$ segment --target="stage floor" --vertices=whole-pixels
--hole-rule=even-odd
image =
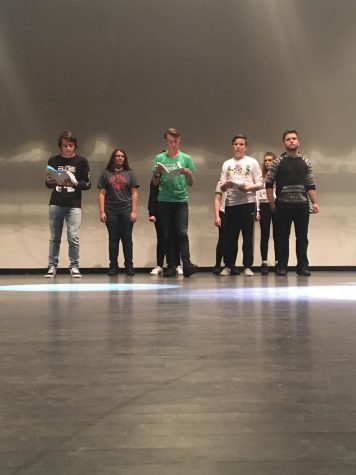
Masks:
[[[65,275],[58,275],[55,281],[36,276],[0,276],[0,425],[0,475],[99,475],[356,475],[356,273],[314,272],[311,278],[298,277],[291,272],[288,276],[218,277],[205,273],[186,278],[165,279],[139,274],[133,278],[90,275],[76,281]]]

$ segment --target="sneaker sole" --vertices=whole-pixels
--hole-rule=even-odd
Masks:
[[[198,272],[198,269],[195,269],[190,272],[188,273],[183,273],[184,277],[189,277],[194,274]]]

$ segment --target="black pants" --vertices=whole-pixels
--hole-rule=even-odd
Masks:
[[[162,226],[164,237],[164,246],[168,268],[175,266],[175,248],[174,244],[178,244],[181,253],[181,257],[183,265],[190,262],[189,241],[187,232],[188,228],[188,202],[158,202],[158,211]]]
[[[228,206],[225,208],[226,218],[226,242],[225,257],[227,266],[231,268],[235,265],[235,262],[238,251],[238,240],[240,232],[242,230],[243,242],[242,250],[243,252],[243,264],[244,268],[250,268],[253,263],[253,238],[255,214],[255,203],[248,203],[246,204],[232,206]]]
[[[308,206],[300,205],[287,205],[277,204],[275,217],[277,241],[277,250],[278,268],[286,269],[288,265],[289,253],[289,240],[292,222],[294,224],[296,239],[297,270],[303,270],[307,269],[309,263],[307,258],[309,217],[310,215]]]
[[[124,261],[125,267],[132,267],[133,263],[133,249],[132,234],[133,224],[130,220],[130,214],[119,214],[107,211],[106,213],[107,219],[106,225],[108,230],[109,238],[109,254],[110,266],[118,266],[119,243],[121,239],[125,263]]]
[[[224,212],[220,211],[219,214],[219,218],[220,216],[221,224],[219,228],[218,226],[218,240],[216,248],[216,260],[215,267],[220,267],[221,265],[222,259],[226,267],[227,263],[225,258],[226,246],[226,216]],[[233,257],[233,262],[237,261],[236,260],[236,253]]]
[[[165,242],[163,229],[161,219],[158,212],[156,216],[155,226],[157,239],[156,252],[157,266],[163,267],[164,263],[165,253]],[[180,252],[178,239],[174,227],[170,233],[171,237],[170,242],[168,247],[173,246],[174,250],[173,251],[175,258],[175,265],[176,267],[180,265]]]
[[[277,260],[276,243],[276,235],[275,216],[271,211],[269,203],[260,202],[260,217],[261,215],[260,224],[261,237],[260,244],[260,249],[262,262],[267,261],[268,257],[268,247],[270,235],[270,228],[272,222],[273,238],[274,242],[275,260]]]

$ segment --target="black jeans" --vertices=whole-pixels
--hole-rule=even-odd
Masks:
[[[296,245],[297,267],[298,270],[303,270],[307,269],[309,263],[307,258],[309,217],[310,215],[308,206],[300,205],[287,205],[277,204],[275,217],[277,241],[277,250],[278,268],[286,269],[288,265],[289,253],[289,240],[292,222],[294,224],[296,239]]]
[[[175,266],[175,249],[178,245],[181,253],[181,257],[183,265],[190,262],[189,241],[187,232],[188,228],[188,219],[189,215],[187,202],[158,202],[158,211],[162,226],[164,238],[164,246],[168,268]]]
[[[277,260],[276,243],[276,236],[275,215],[271,211],[269,203],[260,202],[260,217],[261,215],[260,224],[261,237],[260,244],[260,249],[262,261],[267,261],[268,257],[268,248],[270,233],[271,221],[272,223],[273,235],[275,256],[275,260]]]
[[[243,264],[244,268],[250,268],[253,263],[253,241],[255,212],[255,203],[240,204],[242,205],[228,206],[225,208],[226,218],[226,244],[225,257],[227,266],[231,268],[235,265],[235,262],[238,251],[238,246],[237,244],[240,232],[242,230],[243,242],[242,250],[243,252]]]
[[[158,212],[156,216],[155,226],[157,239],[156,252],[157,266],[163,267],[164,263],[165,251],[165,242],[163,229],[161,219]],[[175,266],[180,266],[180,254],[179,243],[174,229],[172,229],[171,237],[173,235],[172,242],[173,240]]]
[[[109,236],[109,254],[110,266],[118,266],[119,243],[121,239],[125,263],[124,261],[125,268],[132,267],[133,265],[133,249],[132,234],[133,224],[130,220],[130,214],[119,214],[108,211],[106,213],[107,220],[106,224]]]
[[[220,228],[219,226],[218,229],[218,242],[216,248],[216,260],[215,267],[220,267],[221,265],[221,261],[223,260],[225,266],[227,266],[226,257],[225,259],[226,245],[226,216],[224,212],[220,211],[219,214],[221,222]],[[232,258],[234,263],[236,260],[236,253]]]

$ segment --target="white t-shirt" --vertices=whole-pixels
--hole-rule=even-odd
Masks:
[[[263,183],[262,176],[262,172],[259,164],[257,160],[249,156],[245,156],[240,159],[232,158],[223,163],[220,180],[222,184],[229,180],[236,183],[236,187],[228,188],[226,199],[226,206],[232,206],[256,202],[256,191],[246,192],[248,193],[243,192],[238,189],[238,185],[249,185],[258,184],[261,188]]]
[[[259,211],[260,203],[267,203],[269,202],[268,199],[265,185],[265,181],[263,184],[263,188],[259,190],[256,191],[256,195],[257,211]],[[273,188],[273,192],[274,198],[276,198],[275,185]]]
[[[226,198],[227,193],[221,191],[221,186],[222,184],[219,180],[218,182],[215,191],[216,195],[218,193],[222,196],[220,206],[220,211],[224,213],[225,212],[225,208]]]

